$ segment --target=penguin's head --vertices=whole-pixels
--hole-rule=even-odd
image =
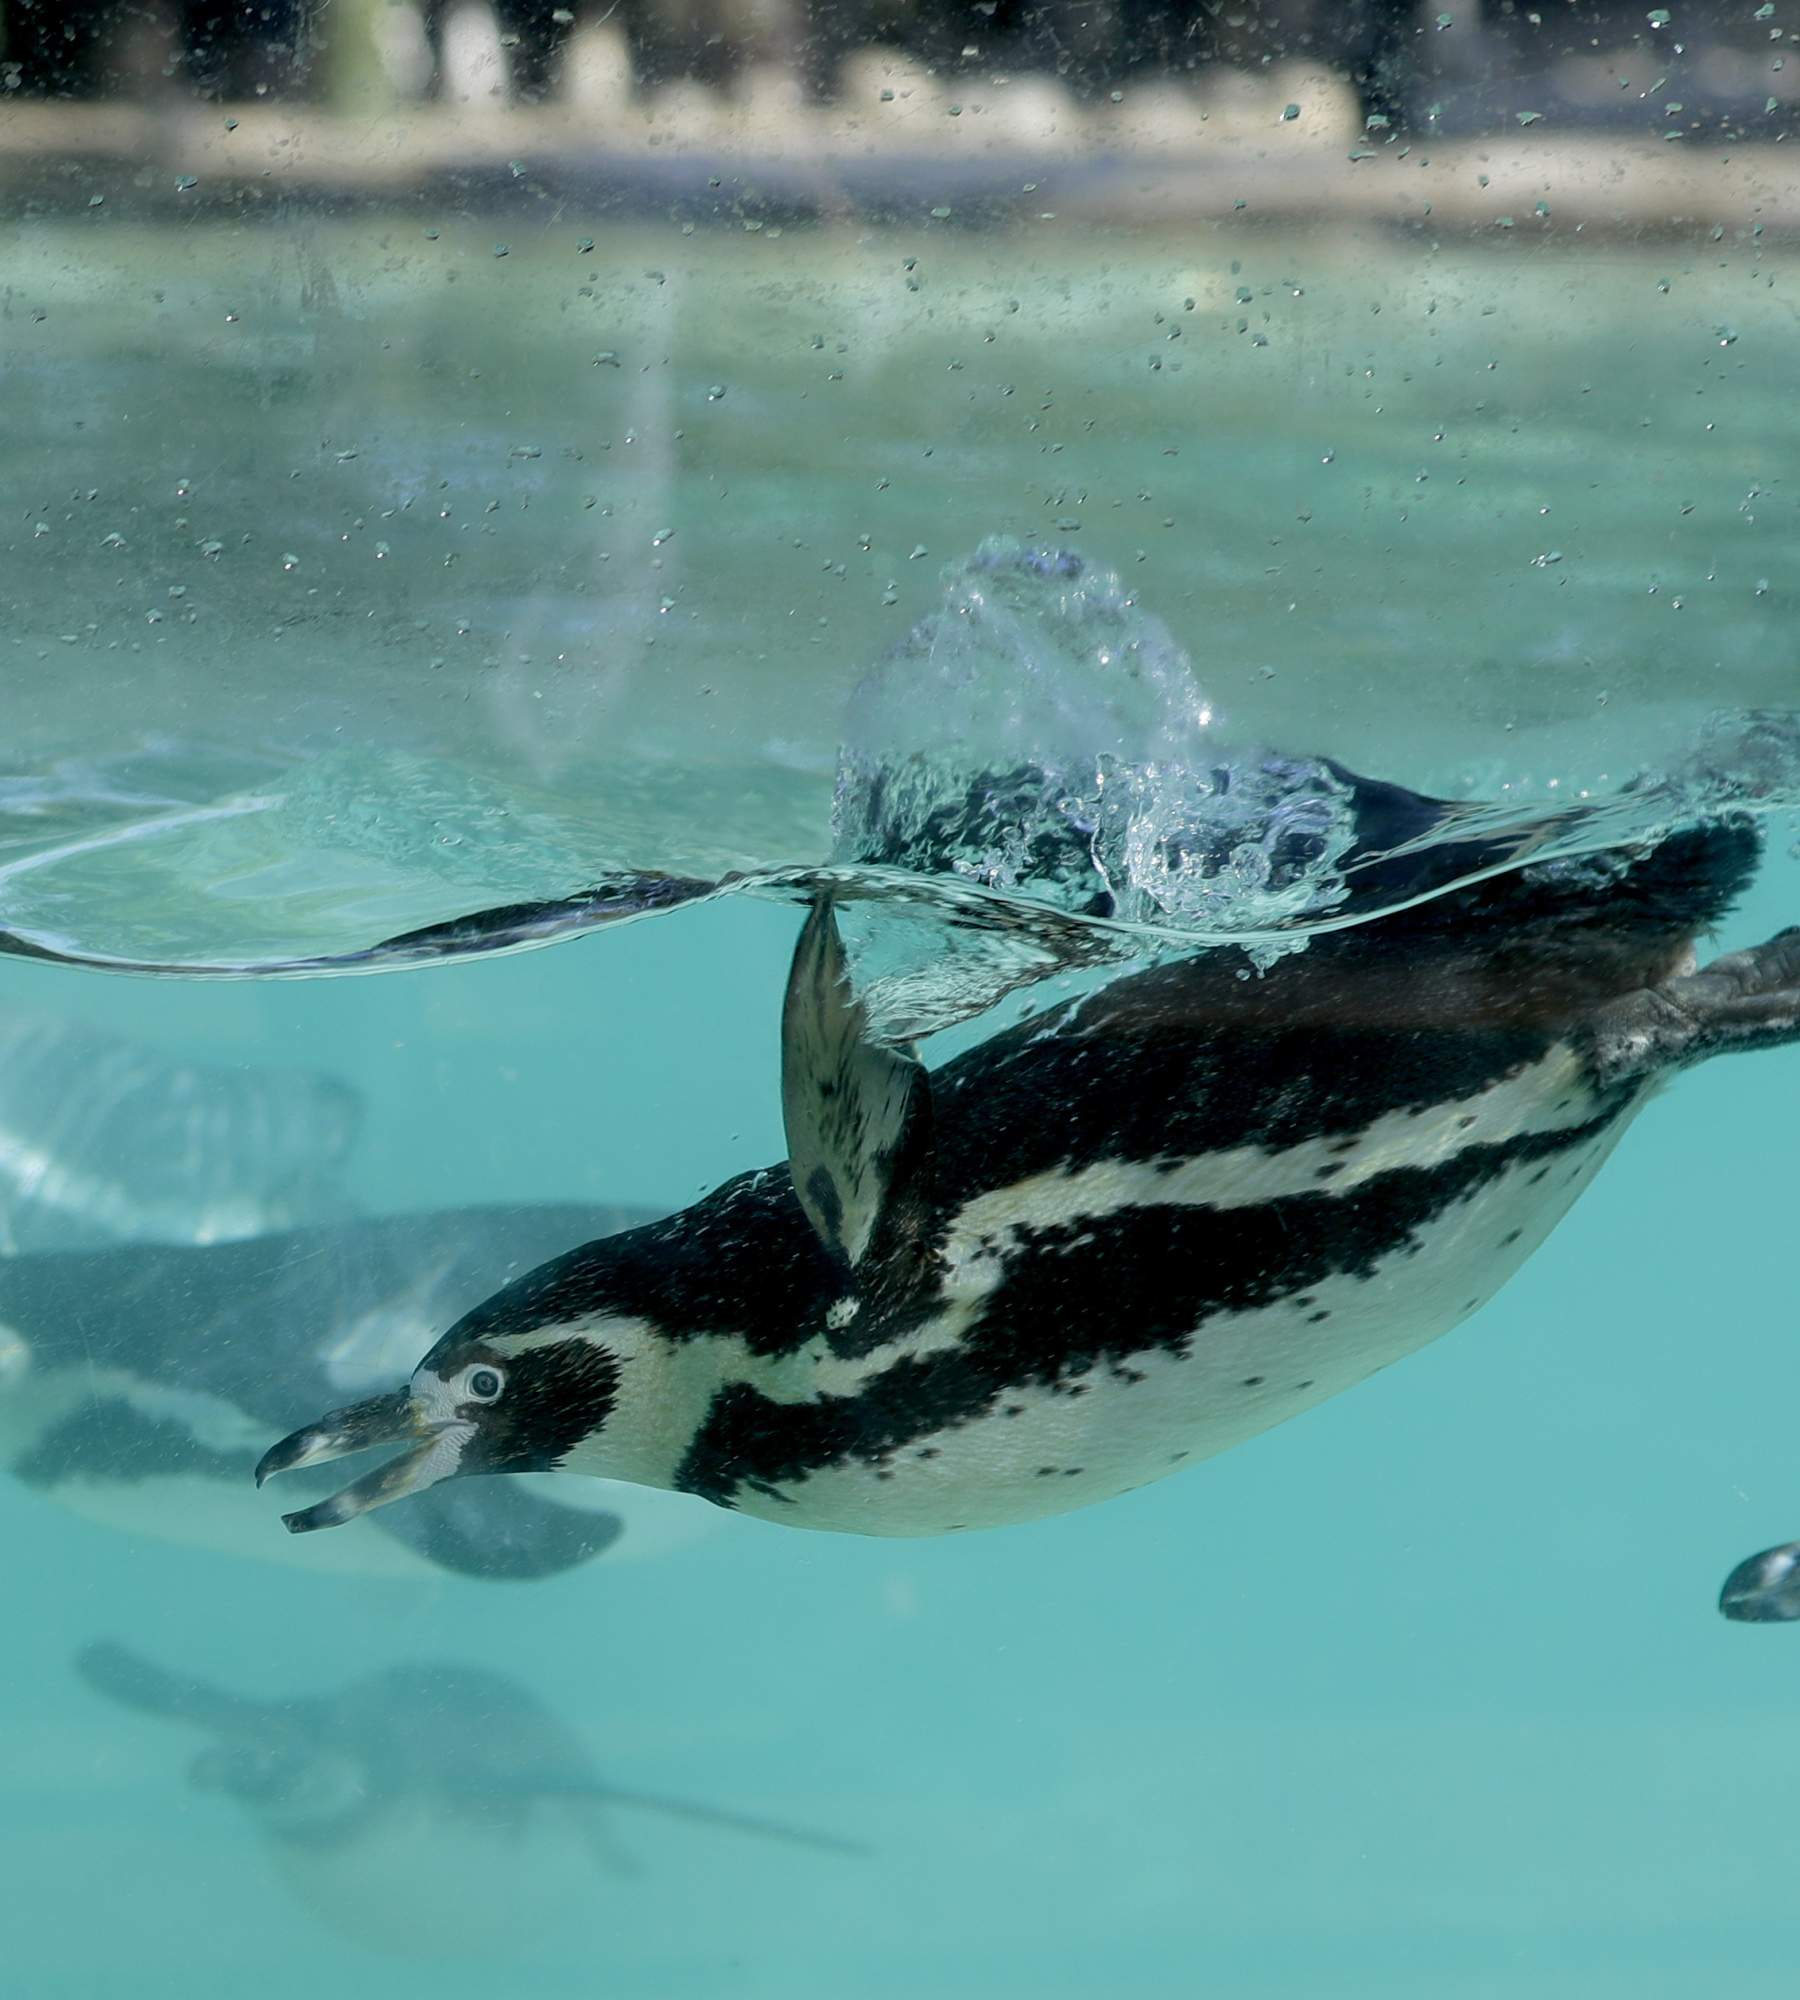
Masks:
[[[628,1343],[623,1322],[524,1324],[496,1323],[489,1304],[459,1322],[424,1358],[405,1387],[341,1409],[281,1441],[263,1459],[256,1472],[258,1485],[277,1473],[326,1462],[381,1445],[405,1445],[401,1454],[325,1501],[283,1517],[291,1531],[300,1533],[335,1525],[446,1480],[465,1476],[554,1471],[579,1449],[590,1458],[616,1409]]]
[[[304,1843],[340,1837],[377,1805],[370,1774],[358,1758],[324,1750],[296,1733],[292,1738],[228,1738],[199,1750],[189,1764],[189,1779],[196,1789],[226,1796],[255,1817],[269,1834]]]

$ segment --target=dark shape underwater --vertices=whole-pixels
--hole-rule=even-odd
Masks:
[[[645,1809],[697,1826],[840,1855],[866,1852],[858,1843],[713,1805],[612,1786],[600,1774],[583,1737],[516,1681],[484,1669],[458,1665],[405,1665],[370,1673],[327,1695],[254,1700],[169,1671],[120,1644],[102,1642],[82,1650],[77,1672],[92,1690],[129,1710],[198,1730],[207,1740],[188,1767],[194,1787],[229,1799],[251,1823],[291,1891],[324,1923],[371,1948],[417,1957],[529,1953],[541,1928],[574,1926],[598,1936],[612,1923],[591,1884],[596,1867],[630,1868],[609,1840],[611,1808]]]
[[[83,1514],[132,1531],[283,1561],[289,1540],[244,1498],[262,1439],[339,1388],[389,1379],[444,1322],[484,1296],[498,1277],[526,1270],[581,1235],[639,1224],[655,1211],[574,1204],[476,1207],[336,1224],[209,1246],[142,1245],[0,1258],[0,1458],[24,1485]],[[555,1504],[511,1482],[490,1480],[382,1516],[383,1535],[340,1567],[399,1572],[427,1567],[479,1578],[524,1580],[558,1573],[601,1553],[621,1532],[617,1515]]]

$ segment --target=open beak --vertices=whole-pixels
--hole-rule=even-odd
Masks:
[[[277,1474],[328,1462],[382,1445],[405,1444],[411,1448],[324,1501],[282,1517],[290,1532],[303,1533],[343,1524],[361,1514],[424,1489],[456,1474],[472,1425],[466,1422],[429,1423],[408,1390],[402,1389],[371,1398],[332,1413],[277,1443],[259,1462],[255,1475],[258,1487]]]

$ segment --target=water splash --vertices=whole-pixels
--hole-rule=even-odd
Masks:
[[[1349,788],[1327,763],[1222,742],[1217,711],[1181,648],[1114,573],[1090,568],[1078,554],[995,537],[946,575],[943,601],[863,681],[852,699],[834,806],[834,861],[899,867],[926,877],[951,877],[1077,914],[1175,930],[1268,932],[1333,904],[1344,892],[1332,873],[1357,841]]]
[[[867,673],[848,704],[828,835],[807,812],[813,777],[768,766],[687,774],[649,765],[619,774],[580,815],[558,812],[429,757],[362,746],[230,795],[146,784],[161,811],[122,820],[118,787],[107,787],[105,828],[46,845],[39,790],[14,788],[40,820],[0,813],[0,951],[118,969],[224,978],[363,972],[523,949],[701,900],[742,892],[800,903],[825,890],[839,899],[857,980],[882,1031],[914,1037],[961,1021],[1050,973],[1229,945],[1263,965],[1323,930],[1374,920],[1508,869],[1580,873],[1602,891],[1609,872],[1676,828],[1710,818],[1800,808],[1800,709],[1715,715],[1686,754],[1608,791],[1548,805],[1436,799],[1233,734],[1174,638],[1119,579],[1070,551],[995,538],[945,573],[942,603]],[[763,832],[754,844],[716,838],[724,801],[754,800]]]

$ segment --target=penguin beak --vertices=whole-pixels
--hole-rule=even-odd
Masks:
[[[302,1533],[340,1525],[370,1510],[421,1491],[454,1475],[474,1426],[466,1421],[430,1422],[409,1390],[402,1388],[341,1409],[279,1441],[259,1462],[255,1475],[258,1487],[277,1474],[323,1463],[383,1445],[406,1444],[411,1448],[328,1499],[282,1517],[290,1532]]]

